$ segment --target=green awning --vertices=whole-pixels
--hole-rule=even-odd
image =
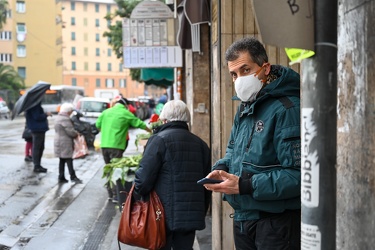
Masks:
[[[167,87],[172,85],[174,82],[174,68],[142,68],[141,71],[140,79],[146,83],[144,84],[151,85],[155,85],[163,87]]]

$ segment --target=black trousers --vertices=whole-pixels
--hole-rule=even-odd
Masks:
[[[43,155],[44,150],[45,138],[45,132],[41,132],[35,133],[33,131],[32,136],[33,145],[32,148],[32,156],[33,160],[34,168],[37,167],[41,166],[41,159]]]
[[[122,158],[123,156],[124,150],[112,148],[101,148],[103,158],[106,164],[110,163],[111,159],[116,158]],[[116,186],[114,183],[111,189],[110,185],[107,183],[106,182],[106,186],[108,193],[109,198],[117,198],[117,193]]]
[[[112,148],[101,148],[102,153],[104,160],[106,164],[110,163],[110,160],[114,158],[122,158],[123,156],[124,150]]]
[[[71,179],[75,177],[76,177],[74,168],[73,167],[73,159],[71,158],[59,158],[59,179],[64,179],[65,177],[65,162],[67,165],[70,176]]]
[[[195,237],[195,231],[171,231],[167,230],[167,236],[166,234],[167,240],[166,245],[158,250],[169,250],[171,249],[176,250],[193,250],[193,246]]]
[[[235,221],[233,225],[234,229],[234,235],[235,245],[237,250],[300,250],[300,239],[301,217],[301,210],[288,210],[280,214],[275,214],[265,213],[261,214],[262,218],[258,220],[242,221]]]

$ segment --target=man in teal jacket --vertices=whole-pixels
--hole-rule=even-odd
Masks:
[[[106,164],[110,163],[111,159],[116,158],[122,158],[126,147],[128,131],[130,127],[143,129],[149,132],[152,132],[143,121],[138,118],[126,108],[126,101],[123,97],[117,101],[117,103],[111,108],[107,109],[101,113],[96,122],[96,127],[100,130],[101,134],[101,144],[100,144],[103,157]],[[113,202],[117,202],[117,198],[115,194],[115,186],[111,189],[107,184],[108,195],[109,193],[109,198],[113,200]]]
[[[265,49],[259,41],[253,38],[244,38],[230,45],[226,53],[228,68],[235,85],[236,95],[235,99],[241,101],[235,116],[225,156],[214,164],[213,170],[207,177],[224,180],[219,184],[206,184],[205,187],[210,190],[224,193],[224,199],[234,208],[234,239],[237,250],[248,249],[300,249],[300,187],[301,183],[300,168],[301,149],[300,132],[300,75],[288,68],[277,65],[270,65]]]

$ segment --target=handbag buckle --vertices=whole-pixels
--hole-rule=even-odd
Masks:
[[[161,220],[161,214],[162,214],[159,208],[156,212],[156,219],[157,221]]]

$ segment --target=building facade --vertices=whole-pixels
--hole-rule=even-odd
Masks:
[[[95,89],[116,89],[126,97],[131,98],[147,95],[156,99],[166,90],[155,86],[149,86],[141,82],[133,81],[130,76],[130,69],[123,69],[122,58],[118,59],[108,42],[108,38],[102,36],[108,29],[109,24],[105,18],[108,13],[114,13],[118,5],[112,0],[58,0],[54,1],[46,0],[33,1],[17,0],[8,0],[9,6],[6,22],[0,32],[0,63],[13,66],[14,68],[25,81],[26,88],[33,86],[37,81],[44,81],[49,82],[53,85],[61,85],[80,86],[85,88],[85,95],[94,96]]]
[[[24,78],[26,87],[30,87],[40,80],[50,82],[53,84],[61,84],[62,80],[62,73],[61,26],[59,18],[61,15],[61,3],[57,1],[42,0],[31,3],[27,1],[17,0],[8,0],[9,6],[9,10],[7,14],[7,20],[2,31],[0,33],[0,63],[12,65],[19,75]],[[41,10],[47,10],[41,16]]]
[[[14,35],[12,31],[13,23],[12,12],[13,11],[9,9],[7,12],[6,16],[7,18],[2,30],[0,30],[0,63],[6,65],[12,65],[13,61],[14,54],[13,51],[13,46],[14,46],[12,38]]]
[[[129,69],[123,69],[122,60],[117,58],[112,48],[108,43],[108,37],[103,37],[103,33],[108,30],[108,26],[110,25],[104,17],[109,13],[113,13],[117,7],[116,3],[112,0],[64,0],[62,3],[62,11],[63,27],[62,31],[63,45],[63,80],[64,84],[84,87],[86,96],[94,96],[94,89],[118,89],[125,97],[135,97],[144,95],[145,88],[144,84],[132,80],[129,73]]]

